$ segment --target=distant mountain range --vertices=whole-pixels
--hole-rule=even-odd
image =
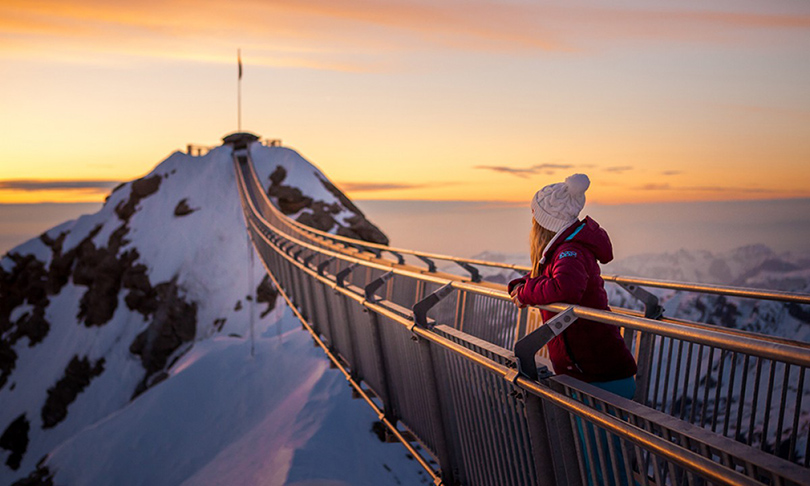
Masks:
[[[654,279],[810,293],[810,253],[776,253],[765,245],[750,245],[723,252],[681,250],[677,252],[635,255],[603,266],[603,274],[640,277]],[[751,299],[730,298],[649,288],[651,292],[661,297],[667,316],[693,320],[760,332],[774,333],[792,339],[810,340],[810,310],[797,304],[760,302],[755,304]],[[640,309],[640,304],[625,291],[609,282],[606,286],[612,306]],[[513,255],[485,251],[473,258],[488,261],[529,265],[528,255]],[[778,319],[783,323],[781,330],[768,323],[751,321],[751,316],[774,306],[780,309],[778,315],[788,315],[787,319]],[[504,283],[520,275],[516,272],[493,269],[482,269],[482,273],[488,281]],[[716,311],[717,306],[727,307],[727,312]]]

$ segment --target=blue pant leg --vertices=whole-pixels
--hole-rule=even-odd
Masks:
[[[624,398],[632,399],[635,393],[636,386],[634,377],[628,377],[628,378],[606,382],[592,382],[590,384]],[[628,480],[624,465],[624,457],[620,441],[617,437],[613,437],[613,446],[617,464],[619,468],[618,477],[620,485],[630,485]],[[607,451],[607,434],[603,431],[599,431],[600,441],[603,450]],[[612,474],[606,474],[606,480],[605,484],[614,485],[615,481]],[[602,479],[600,474],[600,480]]]

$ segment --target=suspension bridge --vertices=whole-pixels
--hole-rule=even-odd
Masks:
[[[439,485],[563,485],[640,484],[810,485],[810,407],[806,371],[810,365],[809,344],[665,317],[655,295],[644,289],[652,287],[810,305],[810,295],[610,276],[604,280],[623,287],[644,304],[644,312],[615,308],[610,312],[559,303],[541,307],[559,313],[550,321],[542,324],[537,308],[519,309],[511,303],[503,285],[482,281],[480,269],[490,267],[528,272],[519,266],[393,248],[318,231],[288,218],[274,206],[257,177],[250,154],[251,139],[231,136],[224,141],[233,146],[233,163],[249,236],[268,274],[304,328],[353,387],[354,394],[372,408],[386,428],[387,439],[401,442]],[[567,376],[553,375],[543,365],[543,345],[579,317],[618,326],[638,363],[636,397],[629,401]],[[441,270],[446,264],[459,268],[463,276]]]

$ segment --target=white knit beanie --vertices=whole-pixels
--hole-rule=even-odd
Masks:
[[[585,193],[591,182],[586,174],[575,174],[568,177],[564,182],[547,185],[535,194],[531,202],[532,213],[534,218],[540,226],[554,232],[558,232],[577,220],[580,212],[585,204]]]

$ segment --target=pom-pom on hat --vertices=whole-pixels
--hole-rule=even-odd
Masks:
[[[554,232],[558,232],[576,221],[585,203],[585,193],[591,182],[586,174],[575,174],[568,177],[564,182],[547,185],[535,194],[531,201],[532,215],[540,226]]]

